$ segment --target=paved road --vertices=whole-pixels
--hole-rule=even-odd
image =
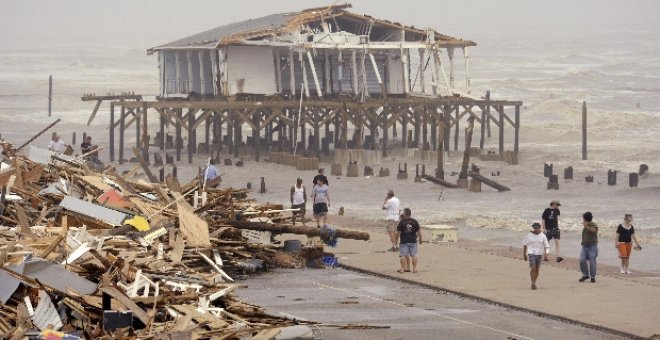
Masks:
[[[452,295],[388,279],[353,272],[342,269],[314,269],[292,270],[279,269],[262,275],[253,276],[245,282],[250,287],[238,291],[241,297],[252,303],[265,307],[270,313],[329,323],[345,323],[389,326],[389,329],[355,330],[323,329],[323,339],[518,339],[622,339],[617,336],[571,324],[539,317],[535,315],[462,298]]]

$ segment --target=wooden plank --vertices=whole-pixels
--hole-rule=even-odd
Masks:
[[[207,247],[211,246],[209,238],[208,223],[195,214],[193,209],[185,200],[181,199],[180,200],[181,194],[173,192],[175,199],[177,199],[177,208],[179,220],[179,229],[188,242],[188,245],[192,247]]]
[[[87,123],[87,126],[90,126],[91,123],[94,119],[103,100],[97,100],[97,103],[96,103],[94,108]]]
[[[138,160],[146,174],[148,178],[151,183],[159,183],[159,181],[151,171],[149,167],[149,165],[144,159],[142,155],[142,153],[140,149],[135,147],[132,149],[134,154]]]
[[[227,327],[228,323],[219,318],[216,317],[209,313],[199,313],[194,306],[186,305],[174,305],[170,307],[190,317],[195,321],[199,323],[205,323],[209,327],[213,329],[221,329]]]
[[[421,177],[433,183],[449,188],[458,188],[458,186],[454,183],[449,182],[443,179],[428,175],[425,175]]]
[[[475,173],[471,171],[468,171],[468,176],[485,184],[494,188],[498,191],[501,192],[506,191],[510,191],[511,189],[494,181],[487,178],[477,173]]]
[[[145,324],[149,324],[151,318],[148,315],[145,311],[136,304],[126,295],[118,290],[114,287],[110,286],[104,286],[99,289],[104,293],[107,294],[119,301],[124,306],[132,311],[134,316],[136,317]]]

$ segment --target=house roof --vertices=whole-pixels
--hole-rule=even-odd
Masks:
[[[349,3],[344,5],[334,5],[326,7],[313,8],[295,12],[274,14],[221,26],[155,47],[148,49],[149,54],[159,50],[169,49],[206,48],[215,48],[232,44],[239,44],[244,40],[275,35],[289,31],[295,31],[301,26],[321,19],[346,18],[346,19],[370,22],[383,27],[403,30],[409,33],[426,35],[427,31],[398,23],[349,12],[345,9],[352,7]],[[474,42],[444,35],[434,31],[436,41],[439,45],[450,46],[476,46]]]

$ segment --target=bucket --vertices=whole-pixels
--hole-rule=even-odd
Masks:
[[[284,251],[289,252],[299,252],[301,249],[301,241],[299,240],[285,240],[283,245]]]

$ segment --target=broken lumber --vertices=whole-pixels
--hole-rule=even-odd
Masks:
[[[494,188],[495,189],[500,192],[506,191],[510,191],[511,189],[505,186],[483,176],[477,173],[470,171],[469,170],[468,174],[470,177],[483,183]]]
[[[274,234],[282,234],[286,233],[307,235],[312,237],[321,236],[321,229],[314,227],[309,227],[296,225],[282,224],[271,224],[259,222],[237,221],[229,221],[228,224],[239,229],[245,229],[261,231],[269,231]],[[336,238],[352,239],[359,240],[369,240],[369,234],[365,232],[348,230],[336,229],[335,234]]]
[[[456,184],[449,182],[443,179],[428,175],[423,175],[422,178],[439,185],[449,188],[459,188]]]

